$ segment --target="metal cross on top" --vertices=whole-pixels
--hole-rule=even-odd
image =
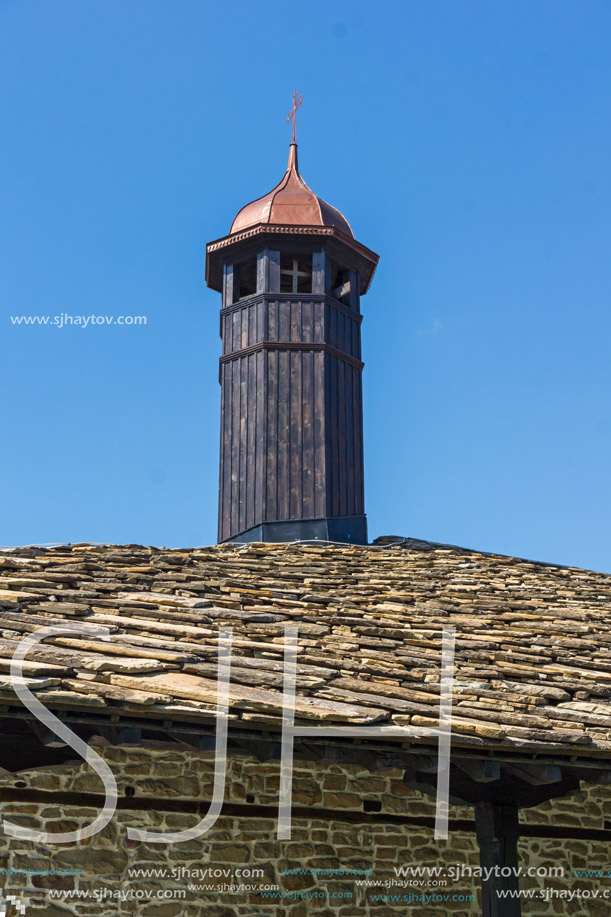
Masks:
[[[298,96],[296,88],[293,95],[293,108],[286,119],[286,123],[289,123],[291,119],[293,119],[292,130],[292,143],[296,144],[296,119],[297,111],[301,105],[303,100],[303,96]]]

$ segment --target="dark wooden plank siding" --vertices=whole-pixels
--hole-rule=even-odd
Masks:
[[[294,519],[303,518],[302,502],[303,486],[303,416],[302,393],[302,366],[305,352],[289,351],[290,379],[290,386],[289,399],[290,409],[288,429],[289,441],[289,518]]]
[[[355,319],[352,323],[352,337],[351,352],[354,357],[359,360],[361,359],[361,345],[360,326],[360,322]]]
[[[323,351],[313,352],[313,416],[314,438],[314,517],[324,517],[327,511],[327,489],[326,485],[327,449],[325,438],[325,432],[327,425],[325,421],[325,409],[326,405],[325,390],[325,376],[326,356]]]
[[[324,342],[325,314],[326,306],[324,302],[318,301],[313,304],[314,320],[313,341],[320,343]]]
[[[364,512],[364,491],[363,468],[363,434],[361,372],[355,372],[353,376],[353,400],[355,439],[354,465],[355,481],[355,514],[359,514]]]
[[[300,342],[303,340],[302,333],[302,302],[292,302],[289,304],[290,308],[290,336],[289,340],[292,342]]]
[[[262,300],[255,305],[257,318],[256,319],[256,337],[257,341],[263,341],[267,339],[266,334],[266,323],[265,319],[266,313],[265,302]]]
[[[229,264],[225,265],[224,272],[223,297],[223,306],[231,305],[234,301],[234,281],[236,275],[233,268],[233,265]]]
[[[265,425],[265,418],[267,398],[267,383],[266,378],[267,352],[259,351],[254,355],[255,361],[255,396],[256,400],[255,419],[255,489],[253,513],[253,526],[263,519],[264,504],[264,485],[267,473],[267,433]]]
[[[329,412],[329,438],[331,458],[330,463],[331,515],[339,515],[339,441],[337,428],[338,420],[338,369],[336,357],[328,356],[329,380],[328,384],[330,401]]]
[[[302,472],[302,518],[314,518],[315,512],[314,475],[315,445],[315,433],[313,419],[314,392],[313,363],[315,354],[311,351],[305,351],[300,354],[302,370]]]
[[[223,353],[224,355],[229,353],[231,349],[232,339],[232,326],[233,318],[231,313],[227,313],[225,316],[225,323],[221,325],[223,336]]]
[[[248,443],[247,438],[248,404],[248,357],[239,358],[240,373],[240,412],[239,435],[239,464],[237,472],[239,483],[239,500],[238,523],[240,531],[246,529],[246,463]]]
[[[267,434],[266,452],[267,470],[265,481],[264,510],[267,518],[273,521],[279,518],[278,509],[278,370],[279,356],[278,351],[269,351],[264,354],[267,366],[267,393],[265,405]]]
[[[289,428],[290,382],[289,351],[281,350],[278,353],[278,385],[276,394],[278,409],[277,452],[278,457],[277,464],[278,503],[277,507],[278,519],[289,519],[289,455],[290,439],[288,434]]]
[[[230,448],[231,476],[231,494],[230,525],[231,531],[238,531],[239,521],[239,453],[241,413],[240,394],[240,360],[238,359],[230,363],[232,376],[231,384],[232,390],[231,441]]]
[[[231,341],[229,350],[232,352],[239,350],[239,343],[241,339],[241,310],[236,310],[231,315],[232,320]]]
[[[314,325],[314,302],[303,301],[301,304],[302,315],[301,313],[301,340],[304,342],[309,342],[313,341]]]
[[[346,514],[351,515],[355,513],[356,498],[355,491],[355,473],[354,469],[355,453],[355,427],[353,386],[353,377],[357,370],[351,364],[345,364],[345,401],[346,423],[346,450],[347,458],[345,471],[346,481],[346,503],[347,507]]]
[[[248,318],[248,345],[249,347],[257,343],[257,314],[255,305],[254,303],[250,305],[246,311]]]
[[[345,362],[337,359],[337,388],[338,396],[337,419],[337,428],[336,433],[338,444],[338,515],[343,516],[348,514],[348,506],[346,485],[347,481],[347,467],[349,459],[347,452],[346,407],[346,372],[347,366]]]
[[[273,342],[278,341],[278,305],[277,301],[271,301],[268,303],[267,320],[268,325],[267,328],[266,340]]]
[[[280,300],[278,303],[278,341],[288,342],[292,339],[290,337],[291,329],[291,305],[290,301],[284,301]]]
[[[333,307],[330,310],[329,342],[333,348],[339,349],[338,344],[338,310]]]
[[[343,352],[349,352],[349,349],[346,345],[346,328],[348,323],[345,314],[339,310],[337,313],[337,342],[336,347]]]
[[[249,315],[250,311],[247,307],[240,309],[240,318],[241,324],[240,339],[238,345],[241,349],[248,347],[249,343]]]
[[[313,253],[313,263],[312,292],[315,294],[324,294],[329,289],[329,280],[330,268],[328,256],[324,250]]]
[[[258,295],[230,306],[221,319],[224,358],[220,377],[222,386],[219,539],[225,540],[264,522],[358,515],[363,511],[361,367],[351,362],[360,357],[360,316],[328,298],[307,299],[289,295]]]
[[[268,290],[271,292],[276,292],[280,290],[280,253],[277,251],[268,251]]]
[[[245,527],[250,529],[255,523],[255,464],[257,456],[256,423],[257,404],[256,391],[256,354],[251,352],[245,360],[247,367],[247,403],[246,410],[247,418],[246,441],[246,464],[245,487]]]
[[[360,310],[359,294],[359,289],[360,281],[359,272],[351,269],[349,272],[350,292],[349,302],[350,308],[357,312]]]
[[[263,292],[268,288],[267,284],[268,270],[268,252],[266,248],[264,251],[257,254],[257,264],[256,287],[257,292]]]
[[[231,419],[232,415],[231,392],[231,383],[230,364],[223,364],[221,368],[221,427],[220,431],[221,439],[219,487],[219,538],[227,537],[230,532],[230,526],[229,511],[231,503],[231,451],[230,447],[231,439]]]

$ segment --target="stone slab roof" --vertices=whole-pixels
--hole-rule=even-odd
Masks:
[[[10,658],[23,636],[49,624],[75,622],[110,630],[113,640],[105,643],[93,636],[53,636],[30,651],[23,669],[30,689],[51,709],[101,714],[124,714],[204,723],[214,721],[218,630],[222,624],[234,628],[230,699],[231,721],[252,728],[281,729],[284,625],[297,624],[299,632],[296,721],[309,724],[401,727],[406,737],[438,722],[441,638],[443,626],[456,626],[456,657],[452,739],[456,746],[607,758],[611,749],[611,575],[405,539],[402,543],[360,547],[297,545],[217,546],[179,550],[135,546],[77,545],[0,551],[0,707],[19,706],[9,678]]]

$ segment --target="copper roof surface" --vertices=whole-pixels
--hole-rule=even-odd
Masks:
[[[313,193],[299,173],[297,155],[297,143],[291,143],[287,171],[278,185],[264,196],[248,204],[239,211],[231,226],[230,235],[260,224],[274,224],[304,226],[334,226],[353,238],[353,233],[348,222],[339,210],[330,205]]]
[[[232,723],[281,730],[284,629],[287,623],[299,627],[296,718],[316,724],[401,726],[407,741],[418,741],[418,728],[438,722],[442,627],[456,626],[453,744],[459,746],[608,757],[611,752],[611,576],[425,542],[406,542],[402,546],[228,545],[175,550],[136,546],[80,545],[0,551],[0,704],[19,705],[8,676],[10,658],[24,635],[50,624],[74,622],[112,631],[111,641],[76,635],[52,637],[29,653],[23,670],[30,688],[50,708],[205,722],[214,721],[219,626],[233,627],[230,705]]]

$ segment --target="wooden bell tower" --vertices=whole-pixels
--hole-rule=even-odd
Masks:
[[[317,540],[367,544],[367,530],[364,506],[361,328],[360,298],[368,289],[379,257],[356,241],[344,216],[310,191],[298,170],[297,146],[293,136],[287,171],[279,184],[269,194],[245,206],[235,217],[229,235],[207,245],[206,276],[208,286],[222,293],[220,378],[221,390],[221,428],[218,542]],[[292,117],[300,102],[296,97]]]

